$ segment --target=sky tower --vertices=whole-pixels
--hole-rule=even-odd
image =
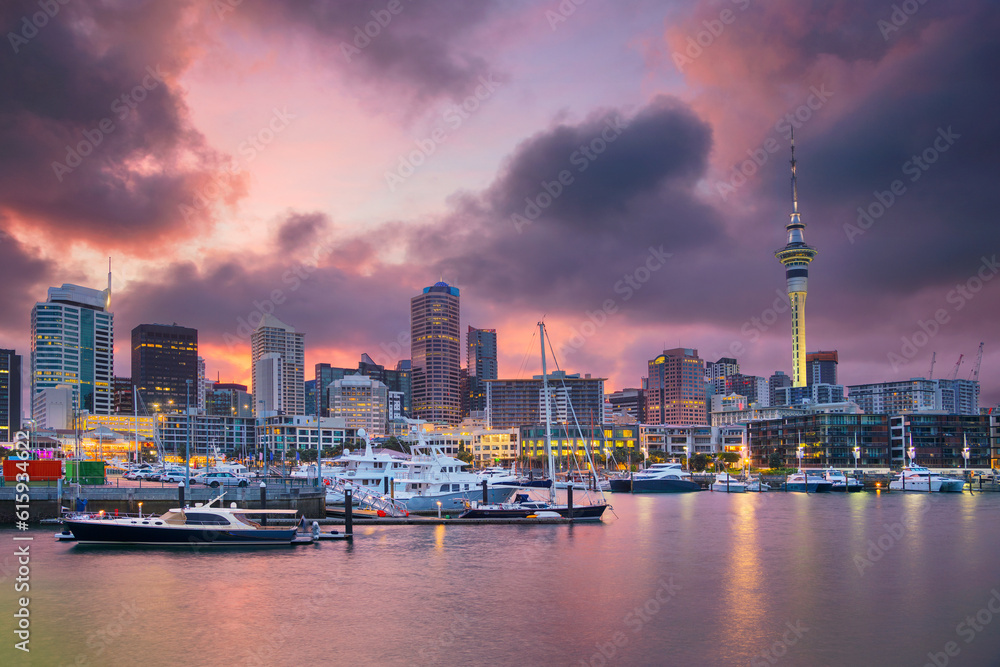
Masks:
[[[801,220],[798,210],[797,194],[796,161],[794,155],[794,133],[791,135],[791,180],[793,209],[787,227],[787,245],[774,254],[786,269],[786,287],[791,307],[793,387],[807,386],[806,368],[805,309],[808,277],[808,266],[818,251],[805,243],[803,232],[805,225]]]

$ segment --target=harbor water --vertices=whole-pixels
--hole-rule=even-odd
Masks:
[[[15,593],[14,530],[0,530],[0,601],[5,619],[0,664],[65,665],[488,665],[1000,665],[1000,494],[728,494],[703,492],[677,495],[609,495],[616,512],[597,525],[357,526],[355,541],[262,550],[96,547],[54,542],[55,526],[16,534],[31,535],[30,593]],[[11,613],[19,596],[30,596],[30,654],[15,650]]]

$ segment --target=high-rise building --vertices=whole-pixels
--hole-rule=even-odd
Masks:
[[[331,416],[343,418],[347,428],[365,428],[370,435],[377,437],[384,435],[387,418],[387,407],[388,391],[386,385],[376,380],[360,374],[355,374],[333,382],[329,390]]]
[[[314,388],[311,383],[306,383],[311,387],[308,391],[312,394],[307,403],[312,412],[308,408],[306,414],[315,415],[315,406],[314,401],[318,391],[322,416],[329,416],[329,393],[331,384],[335,381],[358,373],[385,384],[389,392],[397,392],[402,395],[400,417],[409,417],[411,413],[411,398],[412,392],[410,376],[410,360],[402,360],[398,362],[395,369],[388,369],[377,363],[365,352],[356,368],[334,367],[326,363],[317,363],[315,367],[316,382],[319,386],[318,390]]]
[[[205,414],[211,416],[230,416],[246,418],[253,417],[253,400],[247,389],[246,385],[235,383],[214,383],[206,394],[206,403]]]
[[[955,415],[979,415],[978,401],[979,383],[971,380],[927,379],[918,377],[903,381],[898,381],[852,385],[848,387],[850,400],[858,404],[864,412],[894,415],[924,412],[939,412]]]
[[[199,414],[204,414],[206,407],[206,399],[207,393],[211,388],[213,384],[207,377],[206,372],[206,362],[204,358],[200,356],[197,359],[197,385],[198,401],[197,406]]]
[[[785,247],[777,251],[775,255],[785,268],[787,293],[789,297],[791,311],[793,387],[801,387],[807,385],[806,370],[805,305],[807,293],[808,273],[808,266],[817,253],[816,249],[806,244],[804,238],[805,224],[801,221],[798,209],[797,190],[796,161],[794,155],[794,137],[792,137],[791,177],[793,210],[790,216],[790,222],[786,225],[787,235],[787,243]]]
[[[959,379],[940,379],[935,381],[940,388],[940,409],[950,414],[961,415],[979,415],[979,401],[980,385],[977,380]]]
[[[505,429],[536,425],[544,422],[544,402],[541,398],[543,384],[541,374],[529,379],[506,379],[486,380],[487,390],[487,420],[491,428]],[[554,371],[548,374],[551,403],[558,412],[551,413],[553,421],[572,421],[573,412],[581,425],[599,423],[603,420],[605,378],[593,378],[589,375],[568,374],[564,371]]]
[[[498,364],[497,335],[495,329],[479,329],[469,326],[467,333],[467,381],[463,396],[466,407],[463,411],[463,417],[474,412],[481,413],[486,410],[486,391],[485,380],[498,379]]]
[[[456,424],[460,422],[459,370],[461,365],[460,308],[459,289],[441,281],[411,299],[411,347],[413,414],[415,418],[442,424]]]
[[[707,423],[707,415],[705,391],[705,371],[704,362],[698,355],[697,349],[683,348],[669,349],[648,362],[648,381],[646,395],[646,418],[650,424],[670,424],[679,425]]]
[[[195,409],[198,405],[198,334],[196,329],[176,325],[140,324],[131,331],[131,350],[132,378],[144,405],[149,411],[164,412],[183,411],[188,405]]]
[[[12,442],[15,434],[21,427],[22,361],[22,357],[10,349],[0,349],[0,442]]]
[[[275,352],[270,352],[263,355],[255,361],[252,375],[254,386],[255,415],[259,416],[281,414],[294,414],[286,410],[284,383],[283,363],[281,355]]]
[[[734,358],[726,358],[724,357],[715,362],[705,362],[706,376],[712,387],[712,395],[727,394],[727,379],[732,376],[740,372],[738,361]]]
[[[837,384],[838,351],[834,350],[832,351],[819,351],[806,354],[807,378],[807,386],[818,383],[833,384]]]
[[[725,395],[736,394],[746,397],[750,403],[756,403],[760,407],[769,407],[771,398],[768,379],[758,376],[736,373],[727,377]]]
[[[33,417],[35,397],[45,389],[67,384],[72,390],[72,410],[83,410],[93,414],[112,414],[114,406],[113,395],[113,349],[114,341],[113,314],[108,310],[110,302],[110,272],[108,290],[96,290],[70,284],[49,288],[46,302],[36,303],[31,312],[31,389]]]
[[[770,406],[775,406],[780,405],[780,399],[778,390],[783,388],[792,386],[791,378],[782,371],[778,370],[768,378],[768,385],[770,401]]]
[[[305,384],[304,375],[305,353],[304,334],[283,323],[269,313],[263,317],[260,323],[251,335],[252,391],[254,398],[254,411],[261,409],[259,402],[263,400],[269,406],[262,409],[269,411],[280,410],[286,415],[303,415],[305,411]],[[268,373],[279,372],[280,379],[269,377],[266,388],[259,385],[258,368],[266,369]],[[266,355],[278,355],[279,363],[275,367],[273,357],[265,364],[258,364]],[[276,404],[275,387],[276,383],[280,383],[280,407],[272,407]]]

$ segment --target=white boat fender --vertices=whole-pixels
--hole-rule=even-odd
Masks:
[[[537,518],[559,518],[562,516],[560,513],[553,511],[537,511],[534,516]]]

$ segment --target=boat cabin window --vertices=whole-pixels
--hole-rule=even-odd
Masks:
[[[229,521],[226,517],[214,514],[204,513],[196,513],[188,512],[186,515],[185,525],[229,525]]]

